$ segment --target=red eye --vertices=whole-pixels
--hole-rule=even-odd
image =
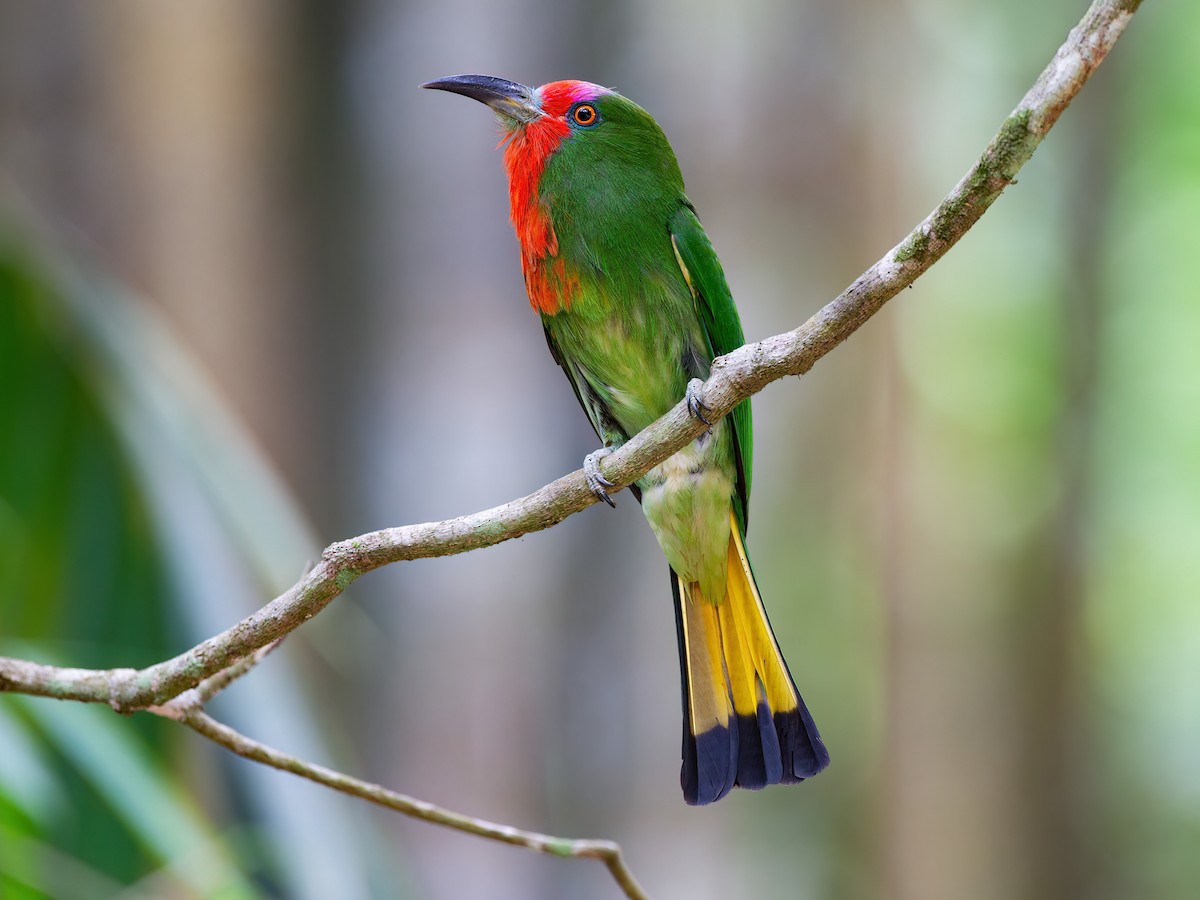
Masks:
[[[574,122],[578,125],[586,127],[595,123],[597,119],[597,113],[595,107],[589,104],[582,104],[574,108],[572,116]]]

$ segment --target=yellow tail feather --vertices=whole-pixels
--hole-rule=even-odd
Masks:
[[[793,683],[772,632],[751,571],[738,525],[732,514],[724,599],[716,605],[707,600],[697,582],[684,583],[673,573],[681,648],[685,717],[683,783],[686,800],[694,804],[713,802],[735,786],[760,788],[768,784],[799,781],[817,773],[828,763],[828,756],[804,703]]]
[[[746,642],[755,670],[762,682],[769,708],[776,712],[796,709],[802,702],[774,636],[753,576],[737,523],[734,519],[731,524],[727,581],[727,593],[739,633]]]

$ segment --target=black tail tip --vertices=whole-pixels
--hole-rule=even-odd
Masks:
[[[685,725],[681,781],[685,801],[690,805],[704,805],[721,799],[734,787],[757,790],[772,784],[798,783],[816,775],[829,764],[830,758],[811,716],[801,702],[799,708],[772,714],[765,704],[760,704],[755,715],[739,715],[733,728],[717,726],[695,736]]]

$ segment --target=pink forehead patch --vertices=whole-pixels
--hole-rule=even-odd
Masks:
[[[594,100],[601,95],[611,93],[608,89],[590,82],[574,80],[565,80],[546,84],[537,89],[544,114],[554,117],[560,117],[575,103]]]

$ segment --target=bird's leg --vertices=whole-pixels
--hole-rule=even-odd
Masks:
[[[603,447],[587,455],[584,460],[583,467],[589,488],[598,499],[615,508],[615,503],[605,489],[615,484],[604,477],[599,468],[600,461],[612,454],[612,448]]]
[[[689,412],[692,416],[708,426],[710,433],[712,424],[705,414],[709,412],[709,408],[701,398],[701,390],[703,386],[703,381],[697,377],[689,381],[685,395]]]

